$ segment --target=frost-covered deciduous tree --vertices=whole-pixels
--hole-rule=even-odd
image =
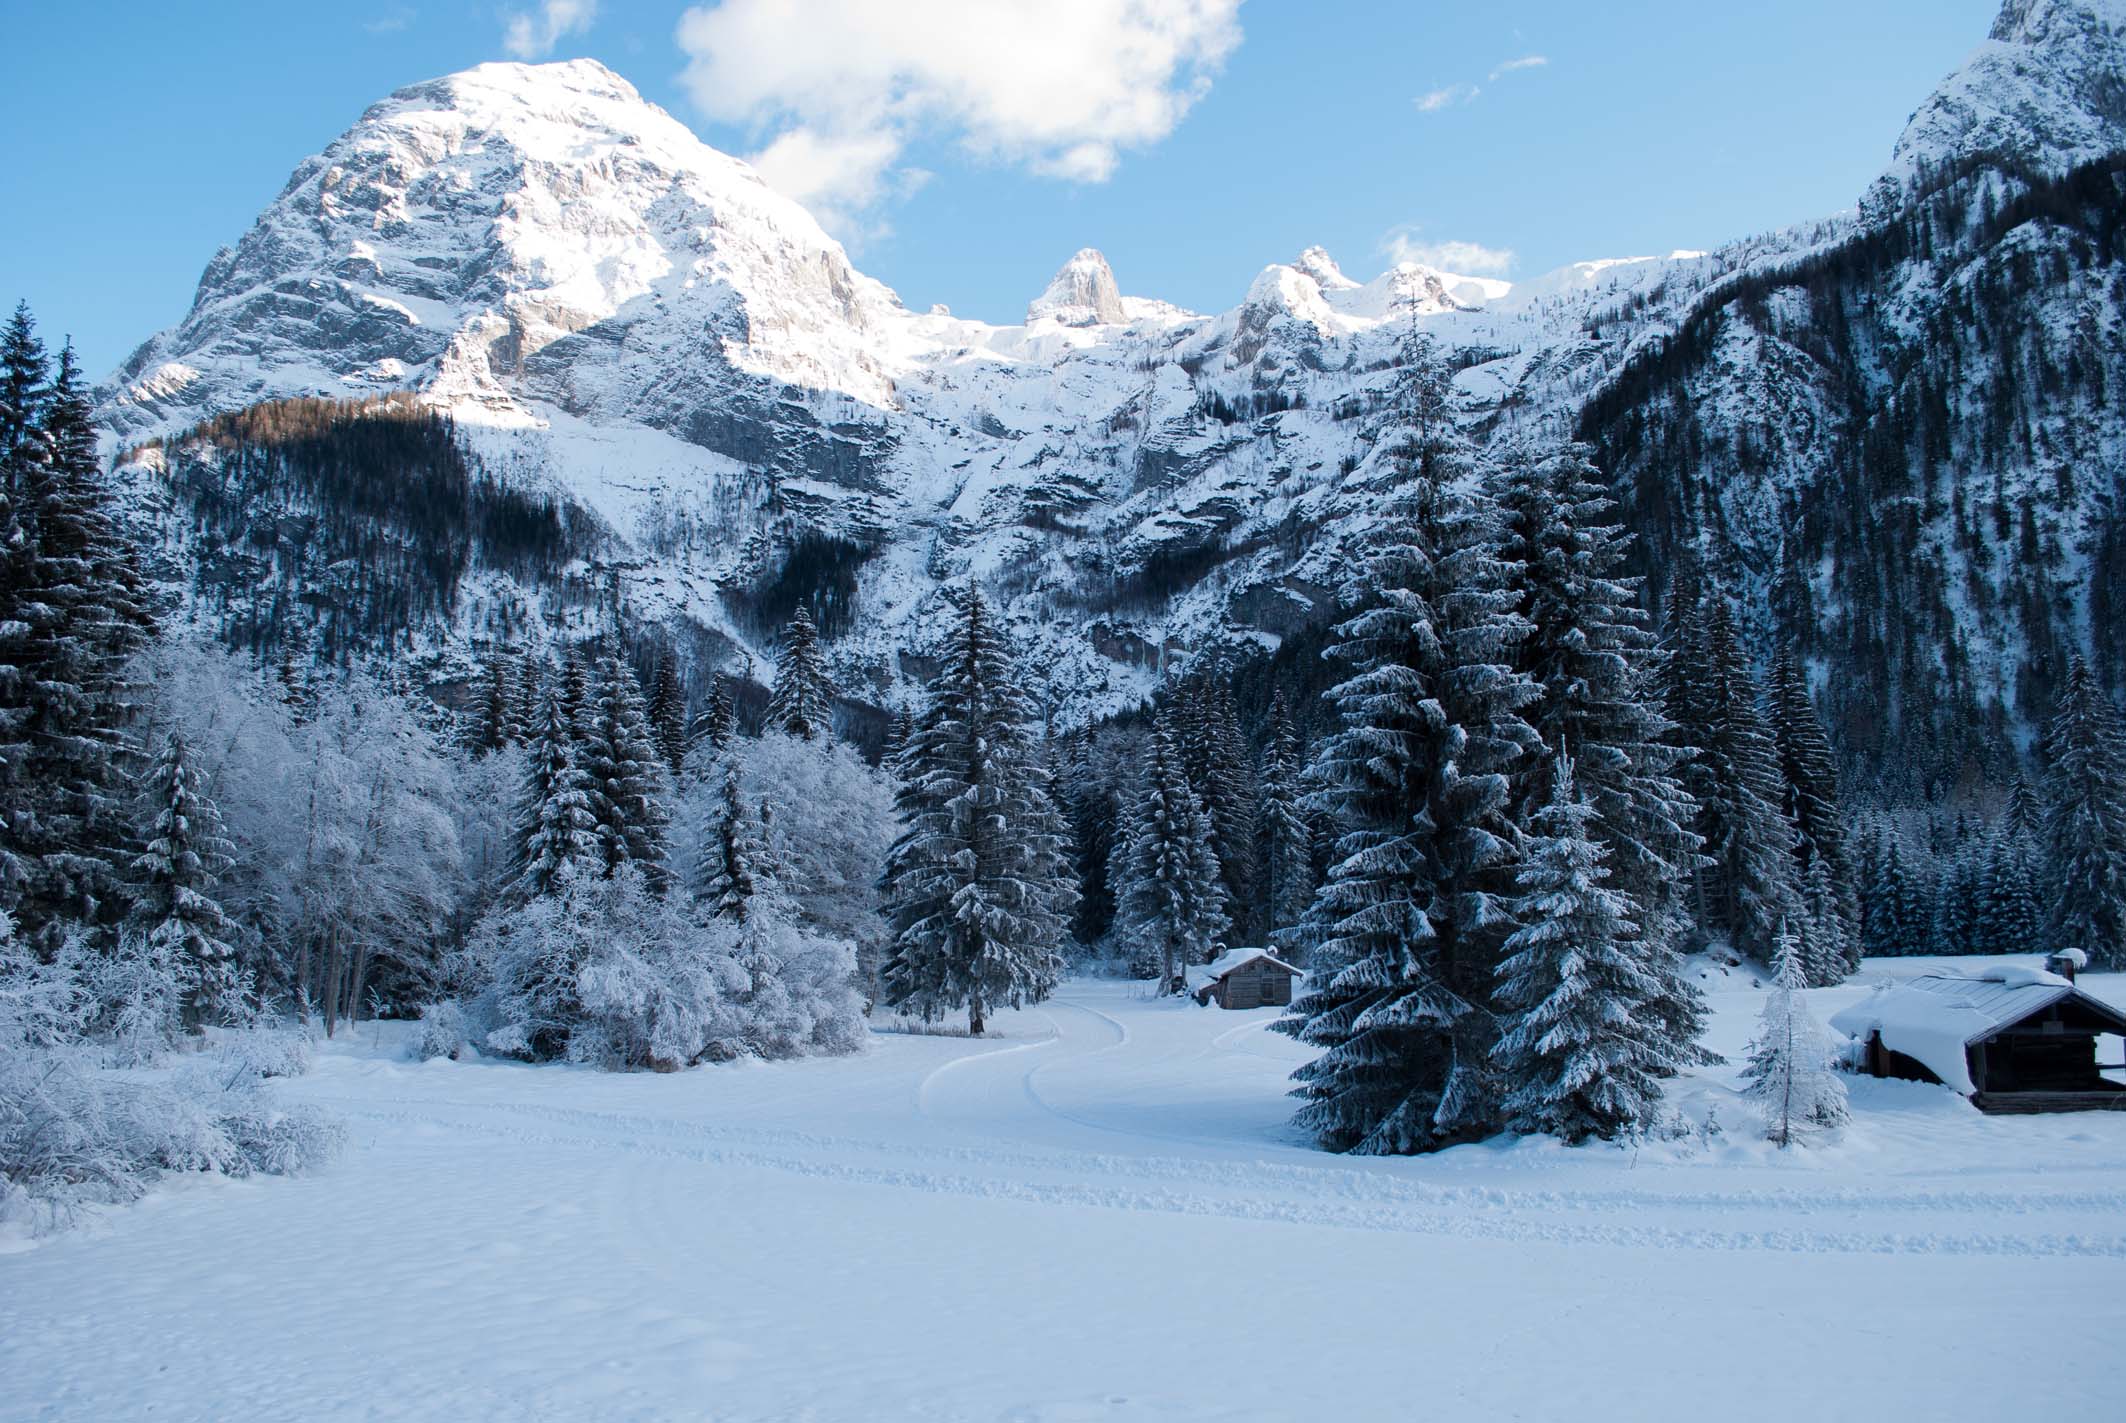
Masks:
[[[1520,926],[1505,943],[1506,956],[1498,966],[1497,1001],[1506,1014],[1494,1056],[1503,1084],[1503,1122],[1511,1132],[1551,1134],[1569,1142],[1640,1134],[1653,1120],[1661,1098],[1660,1079],[1675,1072],[1675,1053],[1658,1018],[1640,1011],[1661,989],[1641,964],[1629,899],[1607,886],[1606,848],[1595,839],[1596,808],[1574,786],[1572,761],[1555,756],[1551,798],[1535,816],[1518,875],[1513,917]]]
[[[1767,1138],[1783,1147],[1815,1131],[1838,1127],[1848,1119],[1847,1095],[1844,1083],[1833,1066],[1830,1042],[1805,1001],[1805,974],[1800,943],[1782,926],[1775,937],[1775,984],[1765,1004],[1758,1034],[1750,1045],[1742,1078],[1744,1095],[1757,1104],[1763,1114]]]
[[[698,867],[718,858],[728,808],[727,790],[735,791],[743,843],[740,853],[754,887],[748,895],[767,894],[790,922],[807,933],[853,946],[868,983],[885,956],[888,934],[881,907],[879,872],[898,830],[892,783],[886,772],[866,764],[857,749],[839,741],[806,741],[773,731],[758,738],[736,738],[719,759],[737,776],[733,788],[728,775],[700,780],[690,788],[682,818]]]
[[[194,1029],[232,1010],[241,994],[234,943],[237,931],[214,896],[219,878],[233,861],[218,809],[204,792],[201,775],[180,732],[170,732],[146,777],[142,797],[149,819],[149,838],[133,864],[133,918],[153,949],[172,964],[183,994],[185,1023]]]
[[[751,912],[744,922],[692,916],[679,896],[653,894],[638,866],[624,865],[609,875],[571,864],[548,893],[486,915],[467,943],[461,975],[485,987],[474,1001],[475,1013],[493,1023],[483,1037],[488,1049],[536,1060],[560,1058],[618,1069],[675,1070],[698,1062],[853,1051],[862,1043],[861,1005],[853,987],[854,963],[849,947],[816,937],[776,913]]]
[[[1076,898],[1068,828],[1051,800],[1049,776],[1033,731],[1037,723],[993,615],[977,590],[958,593],[955,624],[941,655],[943,662],[901,761],[901,783],[896,802],[904,826],[887,857],[882,884],[894,943],[881,977],[885,1002],[931,1019],[965,1006],[973,1033],[984,1031],[990,1010],[1040,1000],[1052,990],[1062,967],[1061,947]]]
[[[1226,922],[1226,887],[1221,878],[1211,818],[1190,784],[1169,716],[1162,716],[1150,739],[1142,773],[1142,789],[1129,814],[1124,839],[1110,877],[1117,890],[1117,932],[1140,960],[1158,965],[1161,993],[1183,993],[1187,966],[1209,961]]]

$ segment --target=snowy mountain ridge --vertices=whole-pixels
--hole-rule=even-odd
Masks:
[[[1455,372],[1459,417],[1484,440],[1567,436],[1584,425],[1588,402],[1749,279],[1850,239],[1851,219],[1704,252],[1582,263],[1517,284],[1405,264],[1359,284],[1318,247],[1263,270],[1234,309],[1211,316],[1124,294],[1103,256],[1088,248],[1067,261],[1016,328],[908,311],[802,211],[591,60],[537,66],[489,65],[398,91],[297,172],[240,243],[210,264],[188,318],[145,344],[113,379],[103,413],[127,446],[266,399],[411,390],[450,416],[485,470],[593,513],[611,538],[597,565],[636,615],[698,628],[707,662],[763,657],[765,633],[733,607],[743,590],[796,576],[800,550],[823,538],[854,552],[854,605],[833,652],[851,694],[888,705],[920,669],[944,582],[976,576],[996,590],[1066,716],[1094,715],[1135,703],[1174,654],[1234,639],[1266,645],[1320,620],[1382,494],[1374,412],[1409,322],[1435,337]],[[1961,154],[2105,154],[2121,147],[2126,0],[2010,0],[1986,45],[1917,110],[1869,209],[1895,212],[1900,185]],[[1780,501],[1826,477],[1805,462],[1717,499],[1755,534],[1726,542],[1745,574],[1769,580]],[[525,602],[551,631],[572,617],[496,576],[471,585],[448,640],[477,635],[497,601]],[[1755,347],[1740,354],[1739,379],[1782,378]]]

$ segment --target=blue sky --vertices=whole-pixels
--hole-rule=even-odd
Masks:
[[[770,169],[826,210],[862,267],[913,305],[1009,322],[1078,246],[1104,249],[1125,291],[1212,311],[1236,303],[1259,268],[1320,242],[1357,278],[1378,273],[1396,251],[1454,242],[1463,269],[1526,277],[1578,258],[1702,247],[1847,208],[1879,168],[1911,108],[1984,37],[1998,0],[1785,0],[1773,7],[1648,0],[1633,4],[1309,0],[1150,0],[1071,0],[1072,35],[1051,38],[1036,0],[987,0],[986,18],[1021,12],[1026,23],[974,35],[945,0],[909,0],[935,22],[886,35],[855,32],[893,9],[873,0],[727,0],[701,5],[682,47],[683,4],[620,0],[373,0],[364,6],[3,3],[13,63],[0,95],[0,300],[28,297],[49,337],[72,332],[92,372],[109,371],[139,340],[182,317],[207,259],[241,234],[294,168],[394,87],[516,52],[599,57],[721,149],[780,155]]]

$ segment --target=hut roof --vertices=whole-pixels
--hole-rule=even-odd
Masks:
[[[1261,959],[1294,974],[1301,972],[1297,967],[1277,957],[1265,948],[1236,948],[1228,950],[1201,970],[1207,981],[1216,981],[1251,962]]]
[[[2011,965],[1997,965],[1964,974],[1943,970],[1882,986],[1867,998],[1832,1015],[1831,1027],[1859,1039],[1878,1031],[1886,1048],[1915,1059],[1952,1089],[1968,1094],[1976,1089],[1969,1076],[1967,1047],[2064,999],[2075,998],[2126,1033],[2126,1014],[2079,990],[2062,977],[2043,970]]]

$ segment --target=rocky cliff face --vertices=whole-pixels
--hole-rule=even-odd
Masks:
[[[1410,322],[1436,338],[1455,374],[1456,414],[1483,441],[1587,434],[1617,465],[1656,570],[1691,549],[1750,592],[1783,589],[1762,629],[1801,633],[1824,671],[1859,669],[1871,649],[1838,589],[1852,578],[1916,577],[1920,593],[1881,598],[1881,637],[1943,625],[1971,648],[1994,612],[1941,541],[1994,481],[2012,531],[2033,490],[2037,546],[2060,548],[2049,588],[2012,595],[2068,609],[2039,619],[2060,639],[2087,635],[2097,555],[2121,461],[2089,392],[2122,389],[2115,222],[2053,206],[2008,229],[2008,204],[2119,146],[2120,0],[2012,0],[1989,42],[1921,108],[1861,216],[1704,253],[1584,263],[1516,285],[1404,265],[1361,285],[1318,248],[1264,270],[1234,309],[1210,316],[1123,294],[1101,255],[1080,251],[1012,328],[913,313],[854,268],[810,218],[594,63],[486,66],[394,94],[297,174],[242,242],[210,265],[186,322],[147,343],[114,379],[104,409],[128,445],[262,399],[410,390],[447,415],[483,478],[572,508],[601,535],[575,575],[611,593],[568,599],[491,569],[415,639],[447,652],[496,620],[535,638],[611,608],[698,629],[704,659],[762,656],[766,609],[827,577],[847,609],[832,649],[846,686],[887,703],[922,664],[945,581],[979,577],[1000,595],[1064,715],[1093,715],[1135,702],[1176,652],[1228,639],[1267,644],[1320,621],[1381,496],[1378,405]],[[2031,701],[2015,677],[1962,682],[2006,736]],[[1899,456],[1862,411],[1942,407]],[[1856,483],[1855,469],[1895,472],[1929,485],[1908,521],[1898,483]],[[1877,529],[1836,546],[1793,529],[1840,519]],[[188,456],[180,447],[130,464],[144,480]],[[2039,646],[2019,623],[1993,660]],[[2025,404],[1987,403],[2011,370]],[[2083,394],[2054,400],[2048,370]],[[1907,679],[1884,694],[1935,695]]]

